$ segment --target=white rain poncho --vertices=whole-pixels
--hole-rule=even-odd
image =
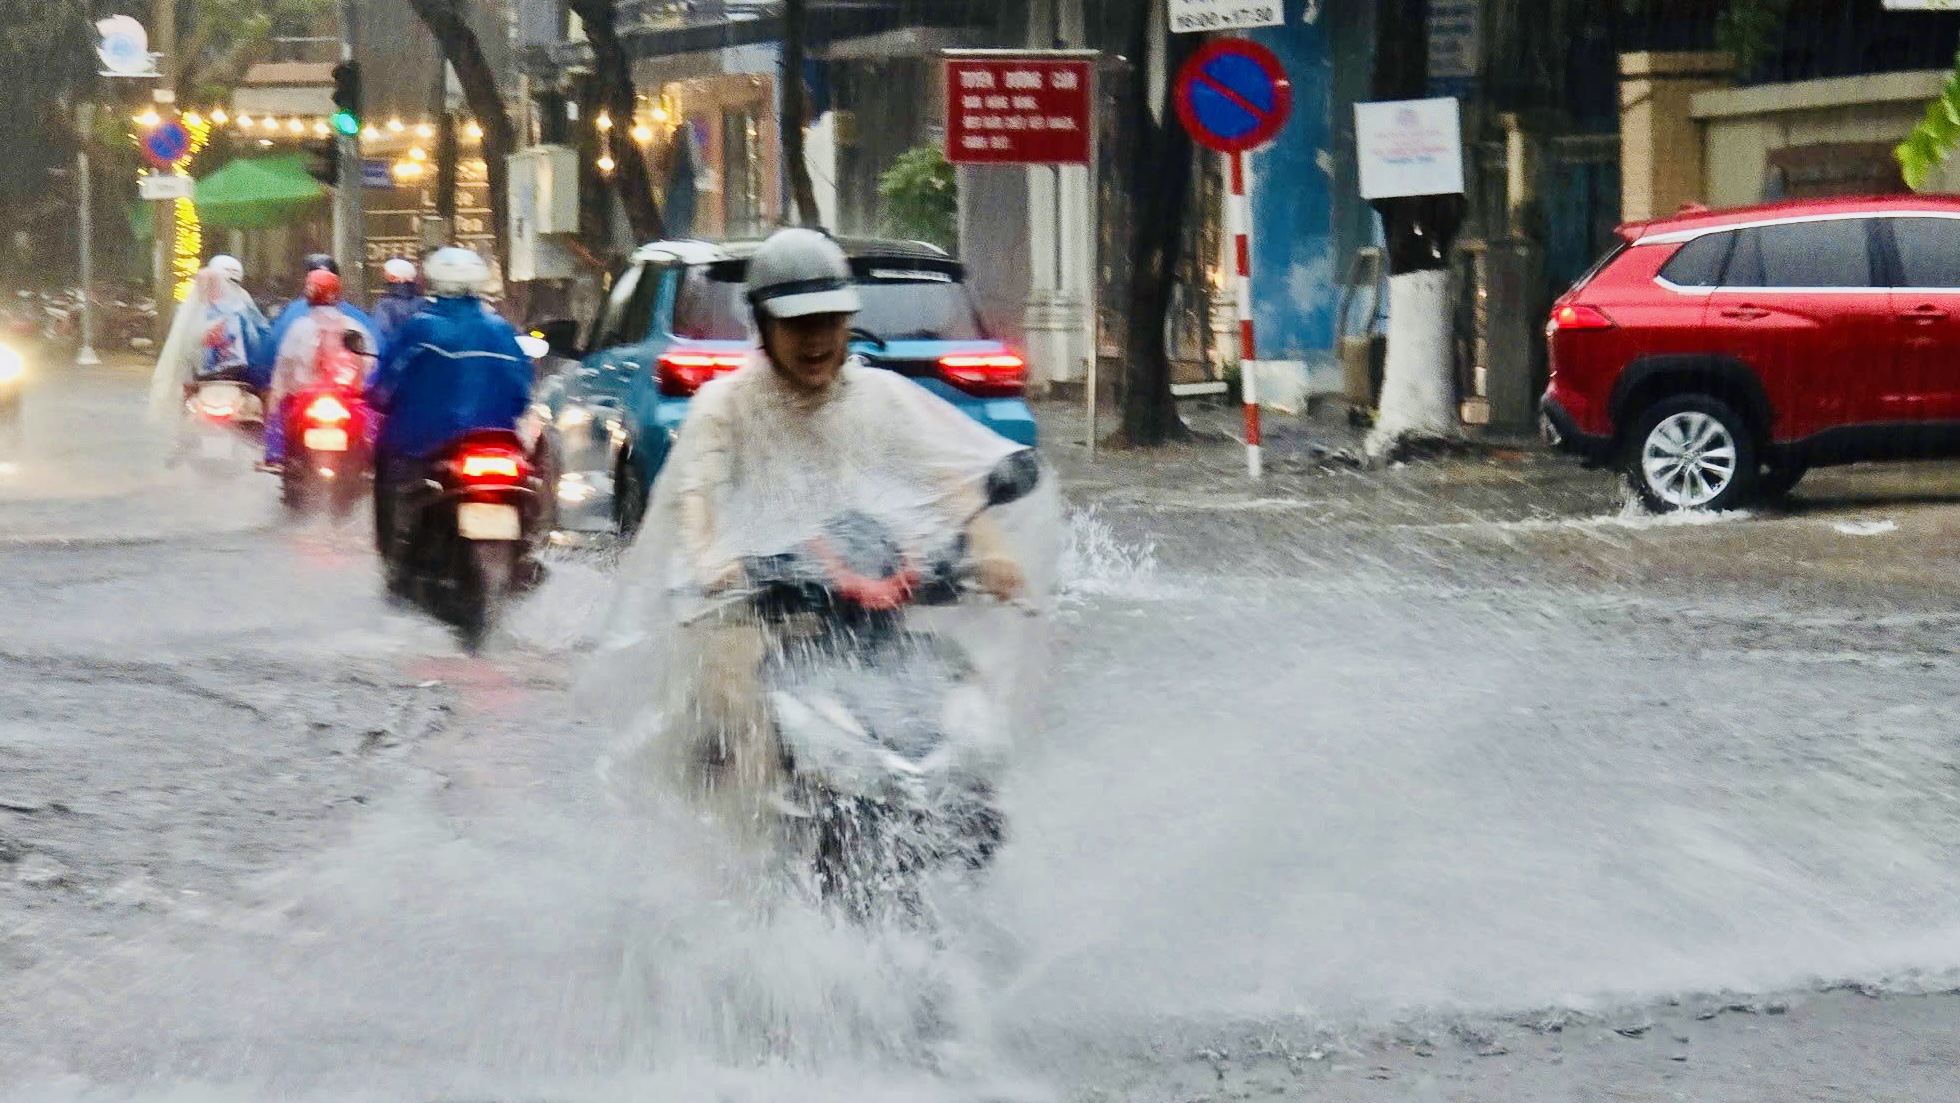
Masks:
[[[277,399],[326,381],[322,376],[330,364],[344,359],[364,369],[367,361],[342,352],[345,332],[354,332],[361,335],[369,356],[377,350],[378,338],[337,305],[311,306],[288,328],[276,353],[275,368],[270,388],[275,400],[272,404],[277,409]],[[331,334],[335,339],[324,362],[321,356],[322,339]],[[364,375],[355,381],[363,382]]]
[[[984,501],[984,479],[1001,459],[1020,449],[907,378],[851,360],[824,395],[806,396],[787,385],[757,350],[744,367],[701,388],[656,483],[640,535],[622,562],[619,594],[584,688],[610,721],[627,725],[635,785],[648,779],[684,789],[705,787],[695,766],[706,743],[745,740],[725,730],[730,716],[767,724],[753,693],[753,670],[766,651],[759,630],[686,624],[705,605],[704,587],[740,558],[793,552],[846,512],[875,517],[903,550],[923,558],[950,547]],[[1023,600],[1011,607],[978,595],[951,609],[913,611],[964,645],[1010,728],[1025,726],[1043,660],[1047,619],[1030,613],[1047,607],[1053,583],[1060,514],[1050,474],[1033,494],[967,525],[973,560],[1004,556],[1017,562],[1026,580]],[[761,733],[762,743],[732,752],[733,792],[715,793],[720,810],[740,818],[756,812],[777,780],[773,741]],[[723,720],[703,722],[704,710]]]
[[[151,421],[161,423],[175,418],[182,403],[182,386],[198,376],[245,368],[251,345],[263,338],[268,323],[249,293],[217,271],[207,266],[196,273],[189,296],[179,305],[153,371],[148,410]]]

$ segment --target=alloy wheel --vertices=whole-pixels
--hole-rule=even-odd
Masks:
[[[1675,508],[1690,509],[1703,508],[1722,495],[1736,479],[1738,448],[1732,432],[1723,422],[1704,412],[1689,410],[1672,414],[1656,424],[1642,445],[1641,471],[1649,489],[1657,497]]]

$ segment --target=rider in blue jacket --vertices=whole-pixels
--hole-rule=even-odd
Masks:
[[[278,348],[291,326],[307,313],[309,306],[303,295],[289,302],[272,321],[264,341],[256,347],[249,361],[249,380],[255,388],[264,391],[270,386]],[[354,320],[373,338],[378,338],[380,333],[373,319],[353,302],[344,300],[339,305],[341,311]],[[317,270],[324,270],[339,274],[339,266],[331,255],[316,252],[304,258],[302,276]]]
[[[384,292],[377,300],[372,311],[383,345],[382,351],[384,355],[395,334],[412,317],[428,305],[429,301],[419,285],[419,270],[413,261],[398,257],[386,261],[383,271],[387,286]]]
[[[434,253],[422,271],[434,300],[403,324],[390,341],[382,363],[369,382],[367,400],[383,417],[375,452],[375,508],[378,545],[386,557],[395,532],[394,504],[400,484],[421,479],[423,463],[463,435],[478,429],[513,429],[529,404],[533,370],[509,323],[486,311],[478,294],[491,275],[485,261],[467,249],[448,247]]]

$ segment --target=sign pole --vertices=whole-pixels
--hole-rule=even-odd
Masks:
[[[1251,278],[1251,222],[1245,175],[1244,152],[1232,152],[1228,162],[1229,188],[1227,208],[1235,255],[1237,310],[1239,316],[1241,381],[1247,465],[1250,478],[1259,479],[1263,473],[1259,406],[1257,392],[1258,364],[1256,347]]]
[[[81,366],[97,366],[102,362],[94,346],[92,237],[93,233],[91,163],[85,144],[76,154],[79,216],[79,263],[82,298],[80,306],[80,346],[76,355],[76,365]]]
[[[1093,69],[1089,92],[1092,109],[1089,163],[1086,168],[1088,183],[1090,262],[1085,307],[1089,315],[1090,346],[1085,372],[1085,384],[1087,412],[1087,455],[1091,464],[1097,460],[1099,370],[1101,331],[1101,278],[1102,220],[1100,182],[1100,113],[1093,110],[1100,105],[1100,83]]]

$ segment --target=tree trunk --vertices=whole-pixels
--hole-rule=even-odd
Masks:
[[[664,222],[654,195],[650,171],[642,148],[632,135],[636,98],[629,59],[618,34],[615,0],[570,0],[570,5],[582,21],[594,58],[594,73],[597,96],[613,125],[605,136],[614,167],[611,176],[633,234],[642,244],[666,237]]]
[[[515,129],[509,117],[492,68],[473,29],[469,25],[458,0],[409,0],[414,11],[435,37],[443,55],[456,74],[470,112],[483,130],[481,148],[486,167],[496,257],[500,270],[508,271],[508,236],[507,161],[516,144]]]
[[[1411,440],[1455,436],[1460,430],[1450,353],[1449,254],[1465,212],[1463,195],[1386,198],[1373,203],[1383,222],[1390,279],[1390,317],[1382,396],[1376,425],[1365,446],[1371,455],[1383,456]],[[1424,98],[1428,88],[1427,0],[1377,0],[1376,51],[1371,92],[1377,101]]]
[[[822,222],[805,154],[805,128],[808,111],[804,75],[807,29],[807,0],[785,0],[781,100],[783,153],[789,175],[797,222],[804,227],[817,227]]]
[[[1135,154],[1127,168],[1131,197],[1129,248],[1132,271],[1128,300],[1121,416],[1121,441],[1133,447],[1156,446],[1188,436],[1171,392],[1171,368],[1166,329],[1192,194],[1194,147],[1169,101],[1161,105],[1161,117],[1153,117],[1147,65],[1152,14],[1148,7],[1132,28],[1130,56],[1139,60],[1130,77],[1123,132],[1131,138]],[[1172,78],[1199,46],[1200,36],[1193,34],[1167,35],[1166,73]],[[1167,101],[1174,82],[1165,80]]]

